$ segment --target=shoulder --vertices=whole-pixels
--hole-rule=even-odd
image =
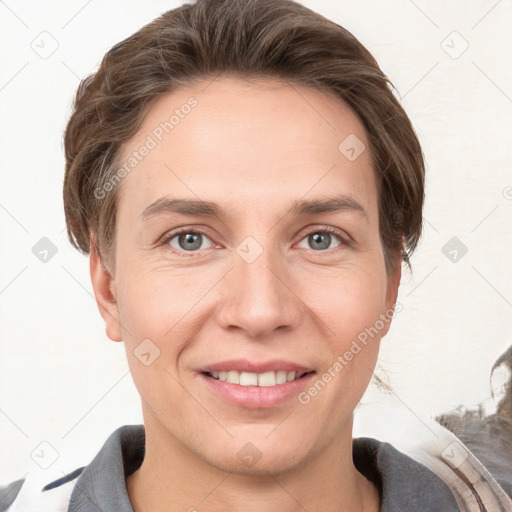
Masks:
[[[392,475],[403,474],[404,481],[419,486],[413,481],[418,479],[417,473],[419,465],[423,475],[425,470],[429,470],[452,494],[461,510],[481,510],[480,505],[484,506],[486,510],[512,510],[512,500],[498,482],[466,444],[432,418],[411,409],[394,394],[380,393],[359,410],[355,430],[358,436],[378,439],[360,441],[364,447],[361,451],[369,450],[375,467],[381,472],[383,478],[387,478],[390,485],[396,480]],[[432,477],[422,477],[420,482],[425,481],[432,482]],[[411,480],[409,474],[417,476]]]
[[[49,477],[46,472],[29,474],[27,478],[20,479],[0,488],[0,512],[58,512],[103,510],[101,503],[111,503],[117,511],[131,510],[125,485],[125,476],[136,470],[143,460],[145,445],[144,425],[126,425],[119,428],[111,434],[90,463],[60,477]]]
[[[68,503],[76,481],[84,469],[83,466],[62,477],[49,481],[40,475],[29,476],[26,478],[20,479],[0,488],[0,512],[29,512],[33,510],[39,512],[64,512],[68,510]]]
[[[372,438],[356,438],[353,445],[353,457],[356,468],[379,488],[381,495],[381,507],[382,512],[398,510],[409,511],[436,512],[440,510],[444,512],[458,512],[459,508],[454,496],[447,485],[429,469],[419,462],[398,450],[388,442],[382,442]]]
[[[418,441],[410,446],[403,442],[394,443],[383,442],[370,438],[354,439],[354,463],[356,468],[380,488],[382,499],[382,512],[394,510],[398,502],[403,511],[411,510],[434,511],[482,510],[481,505],[487,510],[512,510],[512,501],[504,490],[468,448],[449,432],[439,427],[437,435],[432,437],[428,443]]]

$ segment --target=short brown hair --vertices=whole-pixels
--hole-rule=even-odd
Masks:
[[[129,140],[138,130],[149,108],[158,97],[199,80],[207,80],[223,74],[235,75],[243,78],[268,77],[333,93],[350,106],[362,122],[367,133],[379,190],[379,226],[387,270],[402,256],[407,262],[421,235],[424,194],[424,159],[418,139],[406,113],[392,92],[393,86],[368,50],[346,29],[292,0],[198,0],[165,13],[110,49],[104,57],[98,70],[80,82],[64,138],[66,169],[64,184],[64,204],[68,235],[73,246],[88,254],[92,235],[103,261],[114,262],[115,228],[118,187],[114,187],[100,200],[95,192],[115,176],[121,144]]]

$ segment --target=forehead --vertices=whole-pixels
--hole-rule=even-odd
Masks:
[[[149,110],[137,134],[123,145],[119,160],[122,166],[131,160],[133,165],[121,183],[120,202],[129,203],[140,211],[159,196],[167,194],[210,200],[221,194],[225,201],[248,200],[263,207],[274,205],[276,200],[284,201],[310,194],[325,194],[332,191],[349,193],[371,209],[376,201],[376,186],[367,137],[362,123],[349,106],[330,93],[273,79],[243,80],[236,77],[222,77],[214,80],[197,82],[189,87],[168,93],[157,100]]]

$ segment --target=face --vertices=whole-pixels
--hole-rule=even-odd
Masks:
[[[351,442],[352,414],[374,371],[380,339],[388,331],[400,273],[387,274],[379,232],[377,186],[364,127],[348,106],[334,97],[319,91],[270,80],[249,83],[233,77],[226,77],[165,95],[153,105],[137,135],[124,145],[121,163],[138,154],[136,166],[124,177],[119,190],[114,278],[102,269],[94,252],[91,256],[91,273],[96,294],[111,340],[124,341],[131,371],[142,400],[146,431],[159,438],[178,443],[184,451],[219,469],[238,472],[285,471],[314,458],[331,446]]]

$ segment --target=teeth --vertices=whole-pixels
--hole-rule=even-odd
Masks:
[[[232,371],[227,372],[227,376],[226,381],[230,382],[231,383],[239,384],[242,376],[239,372],[235,371],[232,370]]]
[[[243,386],[257,386],[258,384],[258,374],[254,373],[246,372],[242,372],[240,373],[239,374],[239,384]],[[231,373],[238,374],[238,372],[237,371],[233,371],[229,373]],[[238,383],[232,381],[227,381],[233,383]]]
[[[250,372],[241,372],[234,370],[227,371],[213,372],[209,373],[213,378],[233,384],[238,384],[242,386],[260,386],[264,387],[273,386],[277,384],[283,384],[301,377],[305,373],[301,373],[293,371],[286,371],[282,370],[275,372],[276,371],[271,371],[259,374]]]
[[[271,371],[263,373],[259,374],[258,374],[257,378],[259,387],[260,386],[274,386],[276,383],[276,372],[272,371]]]
[[[276,372],[276,384],[282,384],[286,382],[287,380],[288,372],[286,371],[280,371]]]

